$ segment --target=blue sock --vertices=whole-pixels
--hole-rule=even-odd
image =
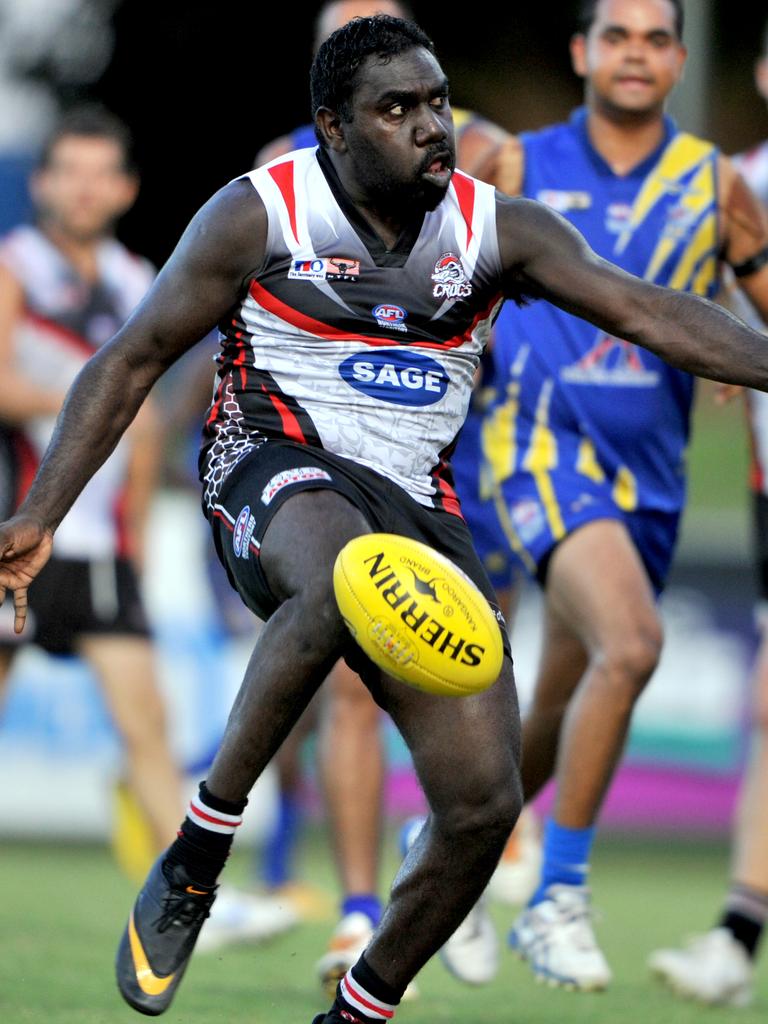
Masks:
[[[358,912],[365,914],[371,921],[374,928],[378,926],[382,915],[382,906],[381,901],[375,894],[369,893],[348,895],[343,901],[341,907],[341,916],[343,917],[351,913]]]
[[[292,879],[292,861],[301,815],[300,802],[293,794],[281,794],[279,801],[277,819],[273,832],[268,838],[263,849],[261,874],[264,884],[270,888],[277,888]]]
[[[546,821],[544,831],[543,860],[541,881],[538,888],[529,902],[529,907],[538,903],[544,898],[547,888],[553,884],[580,885],[585,884],[589,866],[589,858],[596,829],[594,826],[581,829],[573,829],[562,826],[551,818]]]

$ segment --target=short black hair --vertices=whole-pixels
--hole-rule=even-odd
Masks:
[[[329,36],[319,49],[312,63],[310,74],[311,103],[313,116],[323,107],[335,111],[348,123],[351,119],[351,99],[355,86],[355,79],[360,66],[368,56],[375,55],[384,63],[412,48],[423,48],[434,54],[434,45],[430,39],[415,23],[387,15],[382,14],[364,18],[355,18]],[[319,142],[325,143],[315,128]]]
[[[580,33],[587,34],[591,27],[596,17],[596,9],[600,0],[582,0],[578,16],[578,30]],[[684,15],[683,0],[669,0],[674,12],[674,18],[675,28],[678,40],[682,42],[684,26]]]
[[[108,139],[115,142],[121,149],[123,156],[123,170],[130,174],[135,173],[136,169],[133,152],[133,140],[130,130],[121,119],[101,105],[88,103],[69,108],[58,119],[43,145],[38,162],[38,167],[43,170],[50,165],[55,147],[63,138],[73,136]]]

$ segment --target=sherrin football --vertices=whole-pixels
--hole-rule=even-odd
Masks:
[[[431,694],[459,696],[482,692],[495,682],[502,666],[503,650],[501,633],[492,608],[472,581],[451,561],[427,545],[397,534],[373,533],[354,538],[340,552],[335,562],[333,580],[336,599],[342,616],[356,642],[376,665],[401,681]]]

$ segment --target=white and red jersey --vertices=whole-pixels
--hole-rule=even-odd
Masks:
[[[146,292],[154,275],[149,263],[137,257],[112,238],[100,243],[97,254],[99,276],[95,283],[84,282],[58,248],[37,228],[24,226],[14,230],[0,242],[0,260],[24,288],[24,309],[14,331],[14,351],[17,370],[38,387],[63,395],[89,357],[120,328]],[[125,476],[128,445],[123,442],[90,481],[55,533],[54,552],[62,558],[102,558],[114,556],[119,548],[119,508]],[[5,506],[17,505],[26,490],[52,435],[56,417],[40,417],[29,419],[22,426],[0,426],[5,438],[4,449],[12,454],[10,471],[6,475],[15,493],[6,496]]]
[[[768,495],[768,394],[758,391],[748,390],[746,394],[752,454],[750,476],[750,484],[753,490]],[[768,140],[734,158],[734,163],[752,190],[768,209]],[[766,332],[766,325],[741,290],[735,291],[731,288],[728,297],[728,306],[757,330]]]
[[[456,171],[444,201],[403,234],[389,251],[344,193],[328,156],[320,150],[299,150],[247,174],[268,212],[268,235],[264,262],[245,283],[241,299],[222,324],[217,387],[205,427],[202,466],[205,506],[211,508],[227,475],[239,461],[266,440],[281,439],[319,447],[368,467],[397,483],[422,505],[441,505],[457,511],[447,458],[466,414],[475,370],[502,299],[494,188]]]

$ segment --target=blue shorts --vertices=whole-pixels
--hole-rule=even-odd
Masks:
[[[531,577],[545,583],[549,560],[558,543],[581,526],[600,519],[613,519],[625,524],[638,551],[657,595],[662,592],[670,568],[678,533],[681,510],[669,512],[651,509],[623,510],[615,503],[609,485],[593,481],[581,474],[550,470],[546,475],[546,482],[541,488],[531,473],[519,471],[498,486],[494,501],[499,522],[516,563]]]
[[[470,531],[475,549],[495,590],[502,591],[510,589],[519,573],[517,561],[510,552],[510,546],[498,520],[492,498],[481,498],[480,478],[482,461],[481,440],[481,415],[471,411],[459,436],[456,448],[451,458],[455,489],[459,497],[463,516]]]

